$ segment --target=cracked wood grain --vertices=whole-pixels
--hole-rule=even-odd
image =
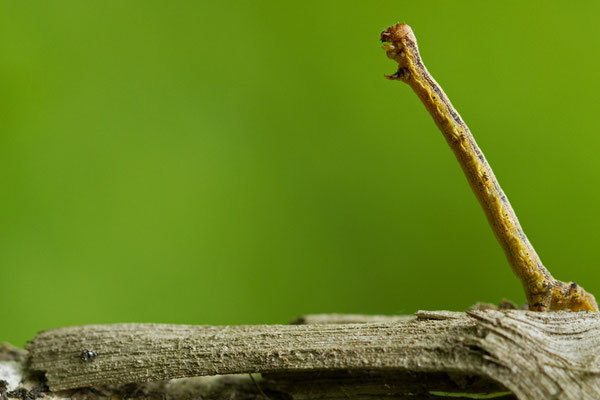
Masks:
[[[99,385],[154,381],[194,376],[257,372],[285,386],[285,382],[293,386],[303,374],[312,374],[311,383],[317,385],[315,376],[356,374],[390,382],[393,375],[397,380],[414,383],[406,385],[407,390],[417,390],[419,382],[428,383],[420,389],[473,393],[508,390],[520,399],[600,399],[600,315],[589,312],[574,313],[570,312],[539,313],[519,310],[476,310],[462,313],[428,311],[416,313],[414,317],[388,322],[337,324],[325,324],[326,318],[320,318],[321,324],[307,325],[209,326],[142,324],[95,325],[54,329],[41,333],[28,344],[31,370],[44,371],[50,389],[57,390]],[[92,350],[98,354],[93,361],[83,362],[80,356],[84,350]],[[477,390],[471,382],[488,382]]]

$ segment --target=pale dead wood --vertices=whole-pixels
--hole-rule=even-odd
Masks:
[[[199,326],[140,324],[99,325],[55,329],[40,333],[29,345],[31,369],[45,372],[50,388],[56,390],[99,385],[154,381],[193,376],[259,372],[282,387],[297,386],[303,376],[314,386],[325,385],[331,390],[331,381],[346,385],[353,379],[380,382],[391,382],[392,375],[406,387],[389,391],[404,390],[414,394],[419,390],[465,392],[487,392],[508,389],[520,399],[600,399],[600,316],[595,313],[579,312],[538,313],[525,311],[477,310],[466,313],[436,312],[418,312],[414,318],[389,323],[247,326]],[[92,348],[99,355],[91,362],[81,362],[81,351]],[[475,389],[472,382],[478,382],[481,386]]]
[[[413,315],[397,315],[393,316],[387,315],[373,315],[351,314],[344,314],[332,313],[330,314],[310,314],[304,315],[292,321],[291,324],[341,324],[364,323],[386,323],[403,322],[415,318]]]

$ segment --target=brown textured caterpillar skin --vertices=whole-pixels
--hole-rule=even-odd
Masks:
[[[525,290],[530,310],[540,311],[569,309],[573,311],[587,310],[598,312],[598,307],[594,297],[574,282],[567,283],[556,280],[544,266],[522,229],[515,213],[489,165],[468,128],[441,88],[429,73],[422,61],[412,29],[407,24],[397,24],[382,32],[381,39],[388,57],[396,61],[399,65],[397,73],[385,76],[392,80],[400,80],[408,84],[422,101],[453,151],[485,213],[495,235],[502,247],[514,272],[521,281]]]

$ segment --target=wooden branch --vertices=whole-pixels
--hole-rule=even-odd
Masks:
[[[426,391],[482,393],[510,390],[518,399],[600,399],[600,338],[600,314],[584,312],[576,313],[564,312],[540,313],[517,310],[477,310],[466,313],[438,312],[418,312],[414,318],[402,318],[397,321],[359,324],[280,325],[264,326],[198,326],[143,324],[98,325],[55,329],[40,333],[28,346],[31,370],[44,371],[50,389],[59,390],[89,386],[154,381],[193,376],[262,372],[270,385],[299,393],[307,392],[308,382],[313,389],[322,385],[321,392],[330,392],[351,382],[363,382],[367,394],[374,390],[406,395]],[[81,355],[86,351],[97,353],[96,357],[84,363]]]
[[[373,323],[390,323],[407,321],[415,318],[414,316],[408,315],[399,315],[395,316],[381,315],[344,314],[338,314],[334,313],[332,314],[310,314],[302,316],[292,321],[291,324],[340,324]]]

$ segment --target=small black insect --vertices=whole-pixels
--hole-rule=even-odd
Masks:
[[[84,362],[90,362],[94,360],[97,356],[97,353],[92,350],[88,350],[90,349],[86,350],[83,350],[80,356],[81,360]]]

